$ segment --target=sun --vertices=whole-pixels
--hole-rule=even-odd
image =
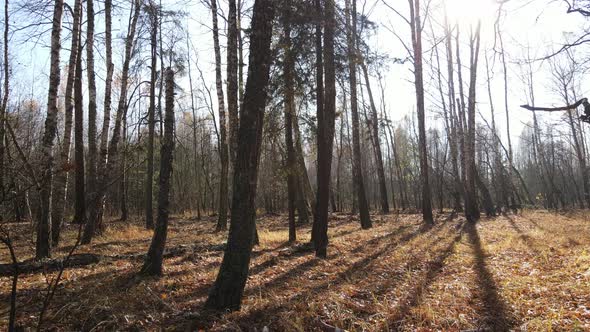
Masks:
[[[494,19],[497,7],[492,0],[443,0],[443,2],[447,12],[448,18],[451,24],[457,23],[463,26],[471,26],[477,24],[478,21],[486,21]]]

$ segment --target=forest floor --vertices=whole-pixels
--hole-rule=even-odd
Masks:
[[[308,246],[310,225],[298,228],[299,242],[293,246],[284,242],[288,236],[285,216],[259,216],[258,223],[261,244],[255,248],[241,311],[219,315],[205,314],[201,308],[219,267],[226,234],[214,232],[216,218],[208,217],[199,221],[179,216],[171,220],[168,247],[171,251],[165,261],[165,275],[160,279],[136,277],[151,238],[151,232],[144,229],[140,223],[110,222],[107,232],[91,245],[80,247],[76,252],[102,254],[100,263],[65,270],[62,280],[49,307],[44,329],[71,331],[108,330],[168,330],[261,331],[265,325],[272,331],[333,331],[335,327],[355,331],[398,330],[402,331],[465,330],[590,331],[590,216],[586,213],[555,214],[542,211],[526,211],[521,215],[508,215],[483,219],[473,226],[460,217],[449,220],[449,214],[441,214],[433,228],[423,228],[418,215],[373,215],[374,228],[361,231],[356,217],[342,214],[332,215],[330,223],[328,259],[316,259]],[[57,274],[55,270],[20,275],[18,298],[18,324],[35,328],[48,281]],[[16,240],[18,260],[30,259],[34,253],[29,223],[10,224]],[[4,276],[0,278],[0,330],[7,324],[11,278]],[[76,225],[70,225],[65,232],[65,243],[55,251],[54,257],[64,256],[75,241],[77,230]],[[9,262],[7,249],[1,248],[0,253],[1,264]]]

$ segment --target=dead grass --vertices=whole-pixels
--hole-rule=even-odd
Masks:
[[[194,250],[165,260],[165,277],[158,279],[140,279],[135,277],[142,260],[135,258],[108,259],[91,266],[67,269],[49,311],[47,328],[57,330],[177,330],[252,331],[267,326],[273,331],[299,331],[324,330],[328,325],[355,331],[399,330],[404,331],[515,330],[538,331],[590,331],[590,220],[586,213],[557,214],[540,211],[531,211],[519,216],[511,215],[481,220],[477,225],[466,224],[461,217],[447,222],[441,215],[435,227],[423,228],[418,215],[374,216],[374,229],[361,231],[357,219],[347,215],[334,215],[331,220],[328,259],[318,260],[301,244],[309,241],[310,225],[299,227],[299,244],[291,247],[287,243],[286,217],[259,217],[258,224],[261,244],[255,248],[242,311],[215,316],[206,315],[201,308],[220,263],[222,252],[218,244],[225,242],[225,233],[214,233],[214,217],[198,221],[184,218],[172,220],[168,248],[194,244]],[[104,236],[79,251],[97,253],[106,256],[141,254],[146,251],[152,234],[139,224],[113,222]],[[18,322],[25,326],[35,326],[46,282],[55,272],[24,275],[20,277]],[[19,236],[17,249],[20,261],[32,257],[33,249],[27,224],[11,225]],[[7,323],[10,280],[4,276],[0,284],[0,328]],[[66,231],[64,244],[54,255],[61,256],[74,242],[76,227],[72,226]],[[8,262],[5,248],[0,251],[2,263]]]

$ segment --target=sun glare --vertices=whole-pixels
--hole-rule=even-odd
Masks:
[[[458,23],[464,26],[475,25],[479,20],[486,21],[489,19],[493,20],[495,11],[496,9],[492,0],[445,0],[444,3],[446,7],[447,13],[451,24]]]

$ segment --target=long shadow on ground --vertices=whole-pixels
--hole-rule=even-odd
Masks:
[[[516,324],[516,320],[499,294],[498,289],[492,274],[489,270],[486,261],[486,255],[482,246],[479,234],[475,223],[468,222],[465,227],[466,234],[473,251],[474,261],[474,268],[478,284],[477,295],[482,300],[483,308],[478,309],[480,317],[479,325],[479,330],[492,331],[508,331]]]

